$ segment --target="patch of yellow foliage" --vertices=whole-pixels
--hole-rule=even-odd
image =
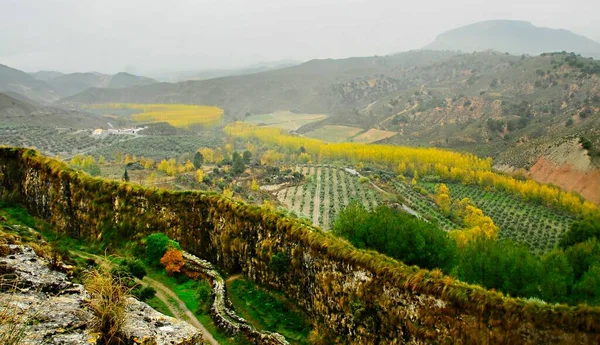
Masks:
[[[209,127],[215,126],[221,123],[223,115],[223,109],[212,106],[177,104],[142,104],[120,103],[106,103],[102,104],[94,104],[86,106],[86,108],[93,109],[124,109],[139,110],[143,112],[131,115],[134,120],[141,122],[166,122],[175,127],[182,128],[189,128],[194,126]]]
[[[421,148],[373,144],[351,143],[327,143],[321,140],[291,135],[277,128],[265,127],[259,127],[245,123],[236,122],[225,126],[224,131],[230,136],[246,139],[256,139],[267,145],[277,146],[287,152],[295,152],[304,151],[319,158],[319,161],[345,160],[353,164],[364,162],[396,169],[398,174],[407,174],[415,176],[412,183],[417,184],[419,175],[436,175],[445,180],[456,181],[466,185],[478,185],[485,189],[492,189],[508,192],[519,196],[526,201],[539,201],[548,206],[563,209],[575,215],[586,215],[598,212],[598,206],[585,200],[573,193],[561,190],[556,187],[542,184],[532,180],[521,180],[517,178],[492,171],[492,158],[482,159],[472,154],[456,152],[434,148]]]

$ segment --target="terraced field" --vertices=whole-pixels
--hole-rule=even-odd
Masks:
[[[378,129],[372,128],[367,131],[353,138],[351,142],[373,143],[395,136],[398,132],[380,130]]]
[[[541,254],[552,250],[558,242],[562,234],[567,231],[574,220],[569,216],[559,211],[531,202],[527,202],[503,192],[488,192],[476,186],[457,184],[447,184],[450,190],[452,198],[470,198],[487,216],[491,217],[500,230],[500,238],[508,238],[528,245],[534,253]],[[432,193],[435,187],[435,183],[422,183]]]
[[[369,182],[359,183],[359,177],[339,168],[323,165],[318,166],[312,165],[296,166],[295,171],[300,172],[306,176],[305,183],[281,189],[275,192],[276,198],[288,208],[300,216],[311,220],[313,224],[329,230],[336,216],[353,199],[360,200],[367,208],[371,209],[382,203],[382,196]]]

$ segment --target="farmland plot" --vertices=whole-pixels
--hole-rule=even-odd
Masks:
[[[338,213],[352,200],[360,200],[367,208],[371,209],[382,203],[380,194],[368,183],[360,184],[358,178],[341,169],[330,166],[323,165],[319,166],[299,166],[294,169],[306,175],[305,183],[287,188],[278,192],[276,196],[280,202],[300,216],[310,219],[316,225],[326,229],[330,229]]]
[[[524,201],[507,193],[486,191],[476,186],[457,184],[447,184],[450,190],[452,198],[462,198],[466,197],[472,200],[487,216],[491,217],[495,224],[500,228],[499,237],[511,239],[515,241],[527,244],[533,252],[540,254],[550,251],[558,242],[563,233],[567,231],[574,220],[564,213],[536,203]],[[431,193],[434,189],[436,184],[430,183],[423,184]]]
[[[443,230],[447,231],[462,228],[448,219],[440,212],[438,208],[431,200],[415,191],[411,186],[405,183],[394,181],[392,184],[396,192],[405,198],[407,206],[411,208],[428,221],[436,222]]]

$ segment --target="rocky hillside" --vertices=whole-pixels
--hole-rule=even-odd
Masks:
[[[247,113],[259,114],[276,110],[297,110],[303,112],[316,112],[341,113],[365,106],[387,94],[425,82],[423,77],[410,71],[417,66],[421,66],[435,62],[456,54],[445,52],[408,52],[402,54],[380,57],[366,57],[358,58],[313,60],[300,65],[255,74],[198,81],[190,81],[172,84],[162,83],[119,90],[94,88],[68,98],[64,101],[88,103],[112,101],[119,102],[168,103],[185,103],[215,105],[224,108],[230,116],[240,118]]]
[[[600,58],[600,43],[566,30],[537,27],[527,21],[501,20],[490,20],[476,23],[457,28],[438,35],[435,40],[423,49],[446,50],[467,52],[493,50],[518,55],[526,53],[536,55],[546,52],[561,51],[573,52],[586,56]]]
[[[53,265],[46,258],[39,256],[37,252],[43,252],[43,244],[38,243],[33,247],[16,243],[20,241],[18,237],[0,233],[0,325],[0,340],[8,342],[20,338],[21,343],[34,344],[65,344],[82,345],[97,344],[98,334],[92,327],[94,315],[88,306],[91,296],[82,285],[72,283],[68,274],[70,267],[57,263]],[[142,339],[144,344],[167,345],[203,345],[203,337],[200,331],[186,323],[159,313],[143,302],[131,298],[127,301],[123,326],[120,333],[128,345],[139,344]],[[18,227],[17,231],[27,230]]]

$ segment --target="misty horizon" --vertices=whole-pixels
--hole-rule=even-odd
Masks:
[[[556,1],[549,3],[536,1],[481,5],[462,0],[451,4],[439,2],[406,5],[388,0],[370,1],[331,1],[277,2],[263,0],[250,3],[239,1],[182,1],[174,4],[150,1],[103,2],[39,1],[0,0],[3,10],[0,16],[0,63],[29,72],[54,70],[66,73],[96,71],[100,73],[128,72],[134,74],[155,74],[193,70],[231,69],[280,61],[306,61],[314,59],[385,55],[421,48],[433,41],[438,34],[451,29],[484,20],[501,19],[528,21],[537,26],[566,29],[594,40],[600,40],[600,28],[592,26],[594,16],[600,9],[600,4],[582,1],[579,7],[570,2]]]

